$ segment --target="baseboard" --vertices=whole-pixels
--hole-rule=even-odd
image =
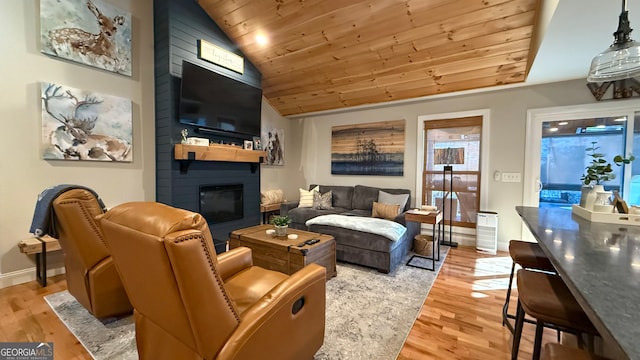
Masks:
[[[11,286],[25,283],[36,280],[36,271],[35,267],[34,267],[3,274],[0,274],[0,288],[3,288]],[[47,277],[66,273],[64,267],[57,267],[59,268],[47,269]]]

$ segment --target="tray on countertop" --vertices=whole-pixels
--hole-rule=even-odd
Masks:
[[[594,212],[592,211],[574,204],[572,207],[572,213],[592,222],[597,222],[617,224],[632,225],[640,226],[640,214],[603,213],[605,212]]]

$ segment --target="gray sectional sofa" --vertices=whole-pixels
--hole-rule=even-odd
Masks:
[[[332,209],[299,208],[297,202],[282,204],[280,214],[289,216],[293,222],[288,226],[298,229],[331,235],[335,238],[337,260],[375,268],[381,272],[388,273],[392,271],[404,260],[411,249],[414,236],[420,232],[420,223],[406,222],[404,212],[409,209],[411,204],[410,191],[406,189],[386,189],[359,185],[353,186],[334,186],[320,185],[319,189],[322,194],[332,190]],[[316,224],[306,227],[306,221],[321,215],[336,214],[367,217],[372,217],[373,202],[377,202],[380,190],[390,194],[409,194],[409,198],[402,212],[393,221],[402,225],[407,229],[399,240],[391,240],[386,237],[365,231],[360,231],[329,225],[322,225]],[[317,185],[310,185],[309,190],[313,189]]]

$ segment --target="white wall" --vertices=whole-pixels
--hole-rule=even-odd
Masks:
[[[263,98],[262,107],[262,129],[283,129],[285,134],[284,143],[284,166],[267,165],[261,164],[261,191],[276,189],[283,189],[286,200],[297,201],[299,194],[298,187],[304,186],[304,180],[301,175],[300,168],[301,149],[302,145],[301,138],[293,129],[298,121],[288,119],[282,116]]]
[[[155,153],[153,55],[153,0],[108,0],[110,4],[131,13],[132,29],[133,75],[129,77],[58,59],[40,53],[39,32],[39,1],[34,0],[0,2],[0,33],[5,34],[0,40],[0,67],[2,71],[2,85],[0,89],[0,116],[4,135],[0,145],[0,215],[0,287],[35,279],[34,260],[18,252],[17,243],[28,235],[37,194],[47,187],[62,183],[80,184],[95,189],[108,207],[131,200],[155,200]],[[134,158],[132,163],[53,161],[41,160],[41,117],[40,84],[43,80],[68,86],[131,99],[133,114],[133,144]],[[54,256],[50,268],[61,267],[61,256]]]
[[[322,115],[311,115],[292,121],[291,130],[286,137],[303,139],[299,167],[287,169],[296,172],[285,175],[290,188],[305,187],[312,183],[332,185],[352,185],[361,184],[384,187],[395,187],[411,189],[415,202],[416,166],[417,152],[418,116],[489,109],[490,113],[490,135],[489,154],[483,154],[483,161],[488,161],[489,177],[496,170],[503,172],[524,172],[525,137],[526,114],[528,109],[535,108],[591,103],[596,102],[584,83],[584,79],[566,82],[505,89],[494,91],[437,98],[399,104],[355,109]],[[404,177],[359,176],[335,176],[330,174],[331,130],[332,126],[398,119],[406,119]],[[490,179],[486,210],[499,212],[499,247],[506,250],[509,239],[521,238],[521,221],[514,208],[522,204],[523,183],[509,183],[495,182]],[[300,179],[296,184],[293,179]]]

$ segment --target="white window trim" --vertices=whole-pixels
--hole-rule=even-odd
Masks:
[[[418,203],[422,198],[422,177],[424,161],[424,122],[429,121],[458,118],[480,116],[482,117],[482,131],[480,167],[481,174],[480,181],[480,210],[487,210],[489,181],[487,174],[489,173],[490,129],[490,109],[477,109],[468,111],[422,115],[418,116],[417,146],[416,183],[416,207],[423,205]],[[455,227],[456,232],[467,232],[467,228]]]

